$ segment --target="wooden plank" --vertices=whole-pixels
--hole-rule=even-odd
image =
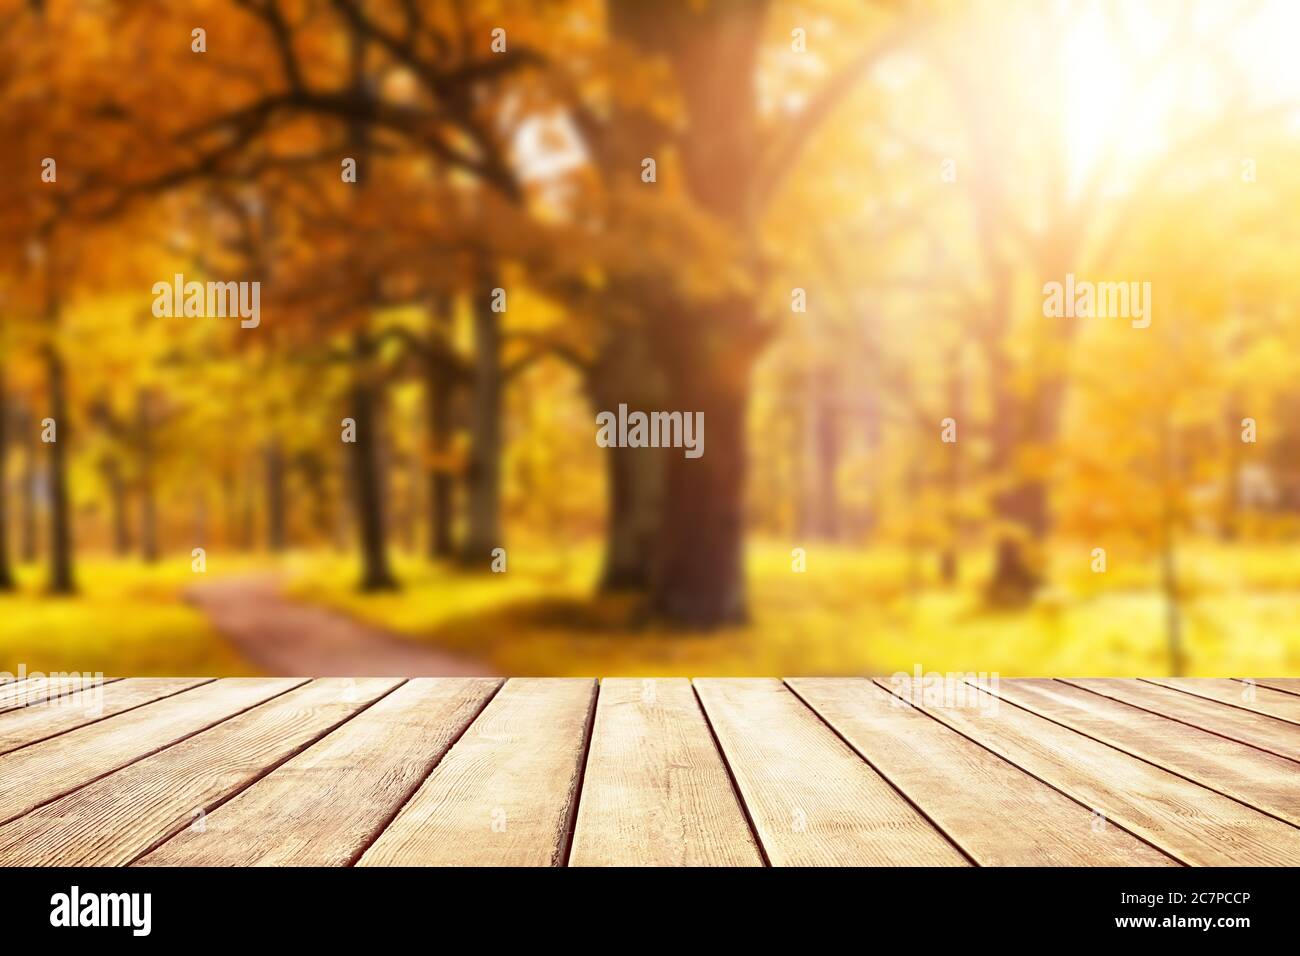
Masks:
[[[974,708],[939,707],[926,703],[921,708],[948,725],[1183,862],[1194,865],[1295,865],[1300,863],[1300,830],[1123,752],[1005,702],[993,714]]]
[[[256,707],[62,797],[0,827],[0,865],[122,866],[127,864],[187,826],[205,826],[207,812],[401,683],[401,679],[319,679]]]
[[[1251,678],[1256,685],[1295,695],[1300,695],[1300,678]]]
[[[305,682],[299,678],[239,678],[220,680],[68,732],[39,743],[0,756],[0,824],[10,820],[69,791]]]
[[[1300,764],[1202,730],[1160,717],[1052,679],[1002,680],[995,690],[1000,697],[1133,755],[1300,826]]]
[[[987,866],[1123,866],[1177,866],[1177,862],[1116,826],[1098,827],[1095,813],[863,678],[839,679],[789,679],[786,683],[883,775],[977,862]]]
[[[93,699],[71,705],[72,697],[63,697],[0,714],[0,755],[49,738],[84,725],[95,722],[212,681],[212,678],[133,678],[109,683],[99,688]]]
[[[10,682],[0,688],[0,713],[44,702],[61,696],[90,693],[100,685],[110,683],[119,678],[111,678],[107,679],[88,675],[84,677],[70,678],[27,678]]]
[[[406,801],[501,684],[497,679],[421,679],[411,680],[207,815],[202,829],[190,826],[138,861],[138,865],[229,866],[274,865],[342,866],[354,861]]]
[[[569,865],[638,866],[760,866],[764,863],[690,683],[687,679],[605,679],[601,684]]]
[[[697,679],[694,683],[769,861],[774,865],[968,865],[965,856],[777,679]]]
[[[1300,758],[1300,730],[1291,724],[1224,705],[1198,696],[1180,693],[1171,689],[1142,681],[1107,678],[1063,679],[1067,683],[1177,721],[1292,759]]]
[[[1300,725],[1300,698],[1282,692],[1229,679],[1183,678],[1143,678],[1148,682],[1252,712]]]
[[[429,776],[409,802],[360,859],[358,865],[562,865],[574,817],[596,687],[592,679],[510,679]]]

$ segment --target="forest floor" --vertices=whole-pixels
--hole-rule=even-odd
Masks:
[[[491,676],[491,667],[472,658],[454,655],[423,643],[401,639],[377,625],[367,623],[337,611],[284,598],[279,577],[273,574],[248,574],[206,583],[187,589],[186,599],[204,612],[215,629],[257,667],[270,675],[296,676]]]
[[[468,574],[415,557],[397,559],[402,591],[361,595],[351,585],[358,573],[351,560],[316,555],[300,568],[288,585],[289,592],[309,603],[325,605],[439,648],[481,656],[499,673],[539,675],[819,675],[926,670],[997,671],[1003,675],[1152,676],[1170,674],[1166,599],[1157,588],[1156,564],[1113,547],[1109,572],[1091,574],[1089,548],[1061,549],[1051,575],[1056,584],[1024,610],[1002,611],[985,608],[980,591],[989,567],[974,555],[963,560],[960,581],[947,587],[934,580],[934,560],[898,550],[809,545],[806,572],[793,573],[789,547],[754,541],[747,552],[751,624],[708,633],[671,631],[642,622],[634,598],[592,596],[600,558],[598,546],[574,546],[559,556],[543,548],[512,548],[506,574]],[[1189,676],[1266,676],[1300,673],[1300,549],[1292,545],[1226,549],[1210,544],[1181,554],[1179,620]]]
[[[43,591],[44,568],[28,564],[18,567],[19,590],[0,595],[0,672],[18,673],[20,666],[30,672],[100,672],[110,676],[157,675],[192,676],[256,674],[258,669],[212,629],[202,612],[184,603],[179,596],[194,580],[187,555],[184,560],[166,561],[149,567],[139,562],[103,558],[83,559],[77,566],[78,593],[72,597],[52,596]]]
[[[819,675],[913,671],[995,671],[1004,676],[1156,676],[1170,673],[1166,600],[1157,588],[1154,564],[1112,548],[1109,572],[1091,575],[1087,547],[1062,548],[1051,576],[1055,584],[1024,611],[994,611],[983,606],[979,591],[988,567],[974,556],[962,560],[960,581],[947,587],[934,580],[934,556],[826,545],[808,545],[806,573],[792,571],[789,547],[758,541],[748,548],[751,625],[707,633],[682,633],[645,623],[631,597],[592,597],[601,555],[597,541],[555,547],[512,545],[506,573],[471,573],[405,553],[393,557],[401,591],[358,594],[356,561],[328,552],[221,557],[197,585],[186,554],[152,565],[87,557],[78,564],[79,595],[56,599],[42,593],[43,568],[23,567],[19,592],[0,596],[0,670],[79,670],[121,675],[232,675],[254,673],[484,673],[540,675]],[[1300,546],[1225,547],[1209,544],[1180,554],[1180,623],[1190,676],[1274,676],[1300,672]]]

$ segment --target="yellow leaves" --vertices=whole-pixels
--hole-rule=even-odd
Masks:
[[[609,109],[643,112],[665,126],[669,127],[678,126],[683,108],[671,64],[661,57],[649,56],[628,43],[611,39],[596,56],[594,60],[604,78],[604,89]]]

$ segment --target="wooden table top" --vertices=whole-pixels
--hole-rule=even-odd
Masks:
[[[1199,865],[1300,865],[1300,679],[1038,679],[900,684],[887,679],[694,679],[387,678],[117,679],[75,689],[31,678],[0,684],[0,863],[11,865]]]

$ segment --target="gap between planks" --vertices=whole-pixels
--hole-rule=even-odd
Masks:
[[[1124,752],[1016,706],[999,710],[995,719],[976,720],[965,707],[947,707],[926,703],[918,705],[959,733],[996,752],[1025,771],[1104,814],[1104,820],[1113,821],[1183,863],[1202,865],[1285,865],[1300,858],[1300,832],[1295,827]],[[997,700],[996,696],[975,688],[976,693]]]

